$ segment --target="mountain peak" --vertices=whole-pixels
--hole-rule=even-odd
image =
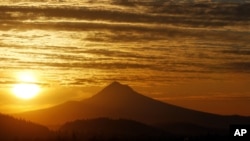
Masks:
[[[127,85],[121,84],[120,82],[116,81],[113,82],[104,88],[101,92],[101,93],[105,92],[106,93],[130,93],[135,91]]]
[[[113,81],[112,83],[107,86],[107,87],[112,86],[122,86],[124,84],[121,84],[121,83],[117,81]]]
[[[122,84],[119,82],[115,81],[113,82],[107,86],[98,93],[91,98],[96,97],[94,98],[101,97],[107,97],[112,98],[124,96],[128,97],[126,96],[137,94],[132,88],[127,85]]]

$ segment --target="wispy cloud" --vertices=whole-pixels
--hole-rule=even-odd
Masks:
[[[186,80],[201,79],[217,80],[213,74],[232,73],[249,73],[249,42],[250,38],[248,30],[249,28],[249,18],[246,14],[247,4],[211,4],[206,3],[192,4],[175,4],[162,1],[154,3],[144,3],[134,2],[132,5],[129,1],[122,2],[112,1],[113,5],[108,2],[96,5],[86,4],[73,5],[68,3],[60,4],[27,5],[23,4],[0,6],[1,13],[0,34],[0,65],[2,69],[16,70],[21,69],[48,70],[48,80],[62,84],[83,85],[87,83],[96,83],[91,81],[93,74],[87,73],[87,77],[77,79],[73,74],[79,71],[93,70],[98,71],[103,71],[101,75],[96,79],[106,81],[113,79],[124,80],[140,80],[168,82],[172,82]],[[54,74],[57,76],[58,70],[72,77],[72,79],[50,77]],[[109,70],[122,72],[130,76],[124,77],[110,74]],[[148,71],[147,75],[142,75],[144,71]],[[2,82],[9,82],[5,78]],[[106,75],[111,78],[105,78]]]

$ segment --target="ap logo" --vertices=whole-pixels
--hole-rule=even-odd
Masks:
[[[250,125],[230,125],[230,137],[231,141],[249,141],[250,139]]]
[[[234,135],[235,136],[243,136],[247,133],[247,129],[236,129]]]

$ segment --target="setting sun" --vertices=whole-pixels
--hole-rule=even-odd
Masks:
[[[24,99],[29,99],[33,98],[39,93],[40,89],[39,85],[36,84],[36,79],[33,73],[29,72],[23,72],[19,73],[17,77],[19,82],[21,83],[15,84],[14,85],[12,89],[14,95],[19,98]]]
[[[40,90],[39,86],[35,84],[17,84],[15,85],[14,85],[13,89],[13,93],[18,97],[24,99],[30,99],[36,96]]]

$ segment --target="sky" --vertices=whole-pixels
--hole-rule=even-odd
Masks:
[[[0,113],[11,113],[47,107],[71,100],[81,100],[91,96],[113,81],[117,81],[129,85],[139,92],[155,99],[185,107],[220,114],[237,114],[250,116],[250,86],[250,20],[247,14],[247,6],[234,4],[211,4],[205,3],[204,5],[157,3],[135,3],[111,1],[96,2],[92,1],[61,1],[29,2],[25,1],[13,2],[0,2],[0,93]],[[18,73],[31,72],[36,79],[32,82],[41,87],[39,95],[32,99],[26,100],[16,98],[12,91],[14,85],[20,82]]]

